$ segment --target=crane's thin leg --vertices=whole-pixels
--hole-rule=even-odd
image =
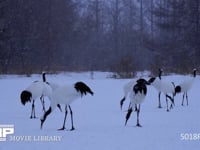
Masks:
[[[65,124],[68,111],[67,110],[67,104],[65,107],[65,114],[64,118],[63,127],[57,130],[64,130],[65,128]]]
[[[187,92],[186,91],[186,95],[187,107],[189,105]]]
[[[44,112],[46,112],[45,105],[44,97],[42,95],[40,98],[43,109]]]
[[[71,125],[72,123],[71,131],[75,130],[73,122],[73,113],[71,108],[70,105],[68,105],[70,110],[71,118]]]
[[[136,126],[138,127],[142,127],[139,122],[139,117],[140,109],[140,105],[139,103],[137,110],[137,122]]]
[[[159,92],[158,95],[158,108],[162,108],[161,104],[160,95],[161,97],[161,92]]]
[[[137,112],[138,111],[137,104],[135,104],[135,112]]]
[[[166,99],[167,107],[167,111],[169,111],[168,104],[168,98],[169,98],[171,102],[171,106],[170,109],[174,107],[172,106],[175,105],[174,102],[174,98],[173,98],[170,96],[166,94]]]
[[[34,105],[35,100],[33,100],[32,105],[32,109],[30,119],[35,118],[36,118],[35,111],[35,103]]]
[[[174,99],[170,101],[172,101],[170,108],[171,109],[173,109],[174,105],[175,107],[174,96],[175,98],[174,93],[172,97],[174,97],[171,99]]]
[[[166,102],[167,108],[167,112],[169,112],[168,103],[167,94],[166,97]]]
[[[184,106],[184,102],[185,92],[183,93],[182,106]]]

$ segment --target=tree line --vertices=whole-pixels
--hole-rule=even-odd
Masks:
[[[26,0],[0,0],[0,73],[31,73],[40,72],[43,70],[55,72],[58,71],[91,71],[95,70],[123,72],[132,72],[142,70],[155,70],[159,67],[165,67],[168,71],[185,72],[194,67],[198,67],[200,63],[200,44],[199,40],[200,32],[200,0],[194,0],[190,1],[186,0],[87,0],[83,1],[79,0],[44,0],[40,1]]]

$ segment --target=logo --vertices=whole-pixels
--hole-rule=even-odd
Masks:
[[[0,125],[0,141],[6,141],[7,137],[7,135],[12,134],[14,134],[14,125]]]

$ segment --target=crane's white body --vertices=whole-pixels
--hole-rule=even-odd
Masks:
[[[161,93],[162,91],[165,95],[168,94],[172,94],[172,96],[175,92],[175,87],[172,82],[170,82],[162,81],[161,84]]]
[[[60,85],[60,86],[57,84],[54,89],[50,97],[51,105],[52,110],[54,110],[57,104],[61,104],[68,105],[70,104],[75,100],[81,97],[81,93],[77,92],[75,88],[74,89],[74,84],[70,85]],[[55,83],[54,85],[56,85]],[[50,84],[51,86],[51,83]]]
[[[50,85],[45,82],[41,81],[36,81],[34,82],[26,88],[26,91],[28,91],[32,94],[32,98],[30,99],[35,100],[38,98],[42,96],[48,96],[46,97],[50,98],[52,93],[52,89]]]
[[[129,92],[131,91],[133,87],[136,83],[136,80],[132,80],[130,81],[124,85],[123,89],[124,93],[124,97],[126,98],[127,97]]]
[[[185,80],[181,83],[179,85],[181,88],[181,92],[188,92],[191,88],[195,80],[195,78],[193,77],[188,78],[187,80]]]
[[[162,87],[161,84],[162,83],[161,78],[160,80],[157,76],[154,81],[154,82],[151,83],[152,86],[159,92],[161,92]]]
[[[130,92],[130,96],[129,94],[131,102],[132,109],[133,108],[134,108],[136,104],[140,104],[144,102],[146,95],[143,91],[136,94],[132,89]]]

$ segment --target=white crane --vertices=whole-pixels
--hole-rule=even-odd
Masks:
[[[85,83],[81,82],[77,82],[74,84],[66,85],[57,87],[55,90],[53,90],[50,100],[50,105],[49,109],[45,112],[41,119],[41,130],[42,128],[44,123],[47,117],[55,108],[57,104],[64,104],[65,106],[65,113],[63,125],[59,130],[63,130],[65,129],[65,125],[67,114],[68,112],[67,107],[69,107],[71,115],[71,121],[72,125],[71,130],[73,130],[75,129],[73,123],[73,115],[72,110],[70,106],[71,103],[75,100],[79,98],[80,98],[88,93],[92,95],[93,95],[93,92]]]
[[[171,103],[171,108],[173,107],[174,103],[175,90],[175,86],[173,82],[168,82],[161,80],[158,79],[154,77],[150,79],[149,82],[149,83],[155,87],[155,85],[158,89],[158,91],[163,92],[166,98],[167,110],[168,111],[169,111],[168,104],[168,99],[170,99]]]
[[[32,109],[30,118],[33,119],[31,118],[36,118],[35,111],[35,100],[39,98],[40,98],[42,105],[44,113],[45,111],[45,107],[44,96],[48,96],[46,97],[50,98],[53,89],[52,88],[49,84],[50,83],[46,82],[46,75],[45,77],[46,73],[44,72],[42,72],[42,75],[43,81],[36,81],[32,83],[27,88],[21,92],[20,99],[21,97],[21,102],[24,106],[27,102],[31,102],[32,100]],[[61,108],[59,104],[57,104],[57,105],[61,112],[62,111]]]
[[[155,77],[155,79],[153,78],[150,79],[150,83],[151,81],[152,83],[151,85],[158,91],[158,108],[162,108],[161,103],[160,97],[161,95],[161,86],[162,78],[161,77],[163,70],[159,68],[159,73],[158,77]],[[156,80],[153,82],[151,80]]]
[[[149,84],[145,79],[139,79],[137,80],[135,85],[133,85],[133,89],[130,92],[130,98],[131,102],[130,106],[126,115],[126,119],[125,124],[126,126],[128,119],[129,119],[134,107],[136,106],[137,110],[136,109],[137,113],[137,122],[136,126],[138,127],[142,127],[139,121],[140,106],[142,102],[143,103],[147,93],[147,89],[146,85],[150,85]]]
[[[186,99],[187,103],[188,106],[188,93],[187,95],[188,92],[191,88],[195,80],[196,76],[196,71],[198,70],[194,69],[193,70],[193,76],[188,78],[180,84],[177,86],[176,86],[175,90],[175,94],[178,93],[183,93],[182,106],[184,105],[184,99]]]
[[[52,93],[52,89],[49,85],[48,83],[41,81],[35,81],[24,90],[22,91],[20,96],[21,100],[21,102],[24,106],[27,102],[31,102],[32,100],[32,109],[30,118],[33,119],[31,118],[36,118],[35,111],[35,104],[34,104],[36,99],[39,98],[40,98],[40,99],[42,103],[43,106],[44,104],[44,102],[42,102],[42,97],[45,96],[50,97],[51,93]],[[44,109],[44,105],[43,108],[44,112],[45,111]]]

